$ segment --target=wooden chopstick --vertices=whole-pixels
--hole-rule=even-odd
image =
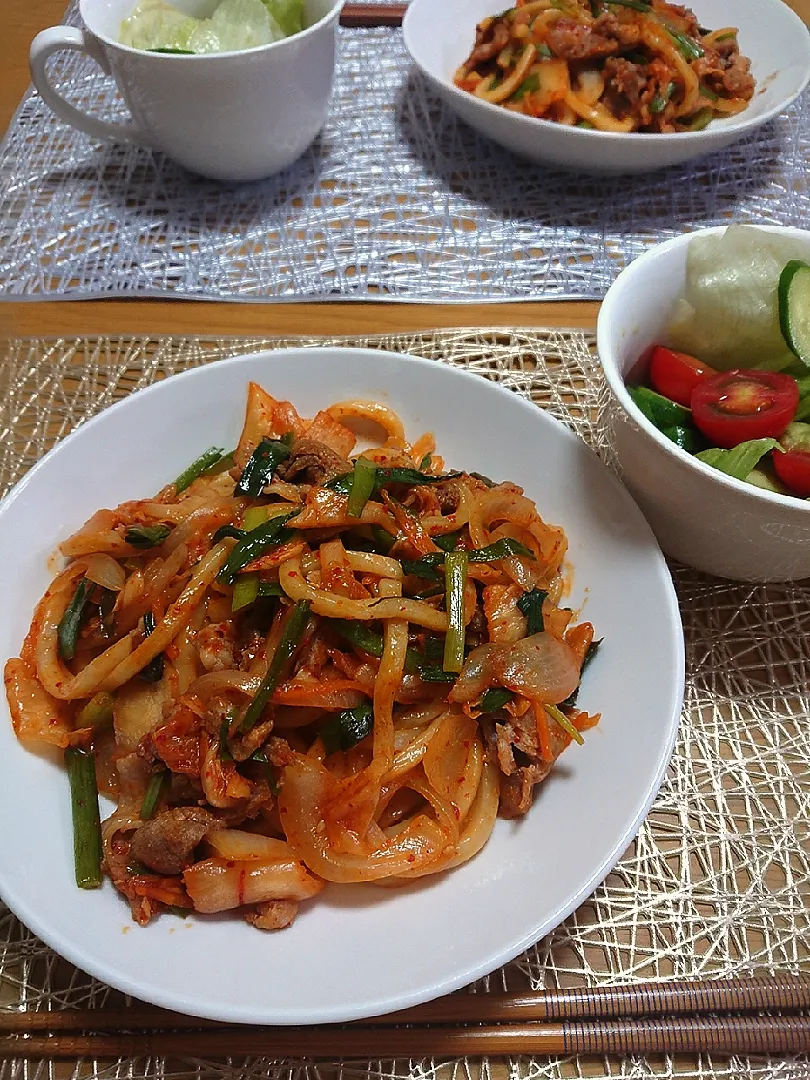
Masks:
[[[190,1032],[151,1032],[142,1034],[26,1036],[0,1037],[0,1059],[47,1058],[54,1059],[185,1056],[210,1058],[251,1057],[363,1060],[368,1059],[542,1055],[568,1054],[622,1056],[630,1054],[691,1053],[753,1054],[794,1053],[810,1049],[810,1019],[805,1017],[731,1016],[723,1017],[682,1017],[654,1020],[610,1020],[460,1028],[454,1027],[410,1027],[374,1028],[329,1026],[288,1028],[236,1028]]]
[[[759,1013],[794,1013],[810,1009],[810,976],[784,976],[739,979],[689,980],[599,987],[551,989],[519,994],[460,992],[405,1010],[356,1021],[350,1027],[390,1027],[394,1025],[493,1024],[597,1019]],[[13,1012],[0,1010],[0,1034],[29,1035],[44,1032],[90,1032],[216,1030],[229,1026],[219,1021],[208,1020],[147,1006],[136,1006],[123,1009],[105,1009]]]
[[[810,1016],[783,1015],[810,1010],[810,976],[782,976],[746,979],[683,981],[578,989],[555,989],[523,994],[473,994],[462,992],[406,1010],[349,1024],[274,1028],[230,1025],[144,1006],[127,1009],[68,1010],[51,1012],[0,1012],[0,1058],[110,1058],[151,1055],[250,1056],[339,1058],[458,1056],[517,1054],[613,1054],[677,1052],[774,1053],[810,1050]]]
[[[345,3],[340,16],[340,24],[345,27],[367,27],[400,26],[407,7],[405,3],[379,4]]]

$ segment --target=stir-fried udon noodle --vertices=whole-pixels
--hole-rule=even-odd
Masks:
[[[455,75],[456,85],[487,101],[527,115],[610,132],[665,132],[701,130],[714,118],[732,115],[744,109],[753,96],[755,83],[749,71],[750,61],[740,53],[734,26],[711,30],[701,26],[690,8],[657,0],[519,0],[516,5],[499,15],[484,19],[477,27],[474,49]]]
[[[575,704],[583,667],[594,651],[593,628],[562,605],[565,534],[542,520],[534,503],[515,484],[446,469],[429,434],[409,445],[397,414],[380,404],[352,401],[333,405],[310,420],[251,383],[244,427],[234,453],[211,448],[155,496],[98,512],[59,547],[67,563],[39,602],[19,657],[6,662],[5,683],[14,729],[22,743],[48,743],[64,749],[71,779],[77,882],[91,888],[107,873],[142,925],[165,908],[211,913],[234,909],[259,928],[281,929],[326,882],[403,882],[447,870],[473,857],[488,840],[497,815],[522,816],[561,752],[597,720]],[[372,448],[356,453],[358,423],[385,433]],[[118,806],[99,826],[96,786]]]

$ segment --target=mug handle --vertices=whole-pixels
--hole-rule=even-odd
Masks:
[[[114,124],[93,117],[69,103],[54,87],[46,71],[46,62],[51,55],[60,50],[75,51],[87,55],[97,62],[106,74],[111,74],[111,69],[102,46],[95,38],[86,31],[67,26],[55,26],[41,31],[32,41],[29,54],[29,65],[33,83],[43,99],[58,117],[74,127],[96,139],[133,142],[151,148],[152,144],[147,135],[134,125]]]

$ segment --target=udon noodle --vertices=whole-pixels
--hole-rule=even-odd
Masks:
[[[208,913],[235,910],[260,929],[282,928],[327,881],[399,883],[448,870],[472,858],[488,840],[497,815],[521,816],[562,751],[598,719],[575,705],[583,667],[594,651],[593,628],[562,604],[566,535],[542,520],[533,502],[514,484],[445,468],[430,434],[408,443],[399,416],[383,405],[359,401],[337,403],[310,419],[251,383],[243,431],[233,454],[212,447],[154,497],[100,510],[59,547],[66,564],[40,601],[21,651],[5,668],[6,691],[15,733],[24,744],[46,743],[64,749],[73,788],[77,882],[90,888],[108,874],[141,925],[166,908]],[[356,453],[357,425],[383,432],[372,448]],[[99,825],[95,785],[117,806]]]
[[[484,19],[477,27],[474,49],[454,76],[456,85],[481,99],[527,115],[608,132],[667,132],[700,130],[713,119],[736,114],[745,108],[754,94],[754,80],[749,71],[750,61],[740,53],[734,26],[711,30],[701,26],[689,8],[657,0],[519,0],[515,5],[499,15]]]

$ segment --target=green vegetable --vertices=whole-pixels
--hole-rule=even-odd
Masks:
[[[534,558],[534,553],[526,546],[510,537],[504,537],[483,548],[470,550],[466,553],[470,563],[488,563],[515,556],[520,556]]]
[[[469,475],[485,484],[486,487],[491,488],[496,486],[495,482],[487,476],[478,472],[470,472]]]
[[[154,53],[159,53],[181,55],[195,55],[192,50],[176,48],[163,47],[165,48],[152,48],[145,50]]]
[[[102,843],[95,762],[93,755],[75,747],[70,747],[64,752],[71,793],[75,877],[78,887],[85,889],[98,888],[101,884]]]
[[[714,41],[718,43],[727,40],[736,39],[736,31],[730,31],[717,37]]]
[[[536,73],[532,73],[520,84],[511,96],[511,100],[516,101],[520,100],[526,94],[538,90],[540,85],[539,77]]]
[[[259,573],[254,571],[240,574],[234,585],[232,599],[232,611],[236,612],[252,603],[259,597]]]
[[[100,691],[89,700],[77,714],[75,726],[78,729],[89,727],[99,730],[110,725],[113,719],[114,696],[108,692]]]
[[[536,51],[538,55],[543,58],[553,58],[553,53],[550,47],[546,43],[536,44]]]
[[[441,581],[442,578],[437,568],[444,560],[444,552],[439,553],[430,553],[415,561],[401,559],[401,566],[405,575],[418,577],[427,581]]]
[[[142,679],[148,682],[158,682],[162,678],[164,669],[164,658],[162,653],[159,654],[143,668],[139,674]],[[144,636],[147,637],[153,633],[156,625],[154,616],[152,612],[148,610],[143,617],[143,626]]]
[[[574,741],[581,745],[585,743],[582,735],[569,719],[565,715],[560,709],[550,704],[545,706],[546,711],[569,735]]]
[[[514,693],[504,688],[496,687],[486,691],[482,697],[480,704],[482,712],[487,713],[493,713],[501,709],[514,698]]]
[[[230,726],[234,717],[233,713],[229,713],[221,722],[219,734],[218,753],[221,761],[233,761],[233,756],[228,745],[228,739],[230,732]]]
[[[232,584],[237,574],[255,559],[264,554],[270,549],[287,540],[292,533],[283,526],[299,511],[291,511],[271,518],[246,534],[233,548],[218,575],[217,580],[225,584]]]
[[[647,12],[651,10],[650,4],[648,3],[641,2],[641,0],[604,0],[611,6],[621,6],[642,12]]]
[[[783,269],[779,279],[778,290],[778,303],[780,327],[785,340],[792,351],[806,366],[810,367],[810,265],[800,260],[791,260]]]
[[[384,639],[382,635],[369,628],[366,623],[356,620],[345,620],[335,619],[327,621],[337,634],[353,646],[370,655],[378,658],[382,657],[384,649]],[[406,654],[405,671],[411,674],[418,674],[424,658],[418,651],[409,647]]]
[[[139,525],[130,526],[125,533],[125,539],[130,545],[139,549],[147,549],[158,546],[164,542],[171,532],[171,527],[163,524],[153,526]]]
[[[628,392],[634,403],[649,421],[662,431],[666,428],[683,427],[691,425],[691,411],[648,388],[643,386],[628,387]]]
[[[272,439],[263,439],[254,450],[245,466],[234,491],[234,495],[244,495],[256,498],[261,495],[264,488],[271,480],[273,475],[281,463],[288,459],[290,455],[290,448],[284,441]]]
[[[690,131],[697,131],[705,129],[714,118],[714,114],[711,108],[707,107],[699,110],[686,120],[686,125]]]
[[[352,482],[347,505],[347,513],[349,517],[359,518],[365,506],[375,489],[377,474],[377,465],[363,457],[356,459],[352,478]]]
[[[225,538],[230,538],[241,539],[245,536],[247,531],[239,528],[231,524],[227,524],[218,528],[213,535],[211,544],[215,545]]]
[[[345,751],[350,749],[369,735],[373,729],[373,708],[370,702],[353,708],[344,710],[331,717],[321,728],[319,734],[328,755],[341,750]]]
[[[423,682],[430,683],[453,683],[456,679],[456,674],[445,670],[437,664],[424,662],[419,665],[418,673]]]
[[[262,0],[271,16],[281,29],[284,35],[289,36],[302,30],[306,25],[306,18],[304,0]]]
[[[141,820],[145,821],[153,818],[163,790],[164,785],[170,774],[168,769],[164,768],[152,775],[143,798],[139,816]]]
[[[588,130],[594,130],[594,125],[589,121],[585,119],[581,118],[575,123],[577,127]]]
[[[544,602],[547,597],[547,592],[533,587],[530,591],[524,593],[517,601],[517,607],[527,618],[527,636],[542,632],[544,628],[542,608]]]
[[[762,458],[772,450],[782,451],[781,443],[771,438],[762,438],[741,443],[731,449],[710,448],[697,454],[697,459],[738,480],[745,480]]]
[[[670,82],[665,89],[663,93],[655,96],[650,103],[650,111],[655,114],[663,112],[675,88],[675,84]]]
[[[446,552],[453,550],[457,547],[457,542],[461,534],[461,529],[454,532],[432,537],[433,540],[437,547]]]
[[[709,100],[715,101],[719,99],[719,95],[707,87],[701,84],[700,89],[700,95]]]
[[[381,467],[377,466],[374,487],[369,497],[390,485],[396,484],[408,487],[419,486],[438,483],[461,475],[458,471],[440,475],[426,474],[414,468],[396,467]],[[354,480],[354,473],[352,472],[334,478],[323,485],[340,494],[350,494]]]
[[[260,719],[263,711],[282,677],[300,642],[309,619],[310,601],[298,601],[292,608],[266,674],[255,696],[242,717],[240,728],[243,733],[251,730]]]
[[[691,454],[695,454],[697,450],[698,444],[694,430],[690,427],[678,425],[661,429],[663,434],[681,448]]]
[[[58,653],[65,661],[73,659],[75,652],[82,621],[89,596],[92,589],[92,583],[86,578],[82,578],[79,582],[68,606],[58,625],[57,632]]]
[[[705,50],[702,45],[690,37],[678,31],[671,28],[667,28],[667,32],[674,42],[684,58],[690,61],[697,60],[705,55]]]
[[[380,526],[375,524],[371,526],[371,532],[374,542],[383,554],[387,554],[391,549],[396,541],[396,537],[393,536]]]
[[[464,551],[455,551],[446,553],[445,564],[446,607],[448,622],[443,662],[443,669],[448,672],[460,672],[463,667],[465,638],[464,598],[467,575],[468,553]]]
[[[211,447],[187,467],[174,482],[175,490],[178,495],[189,487],[191,483],[222,459],[225,453],[221,448]]]

